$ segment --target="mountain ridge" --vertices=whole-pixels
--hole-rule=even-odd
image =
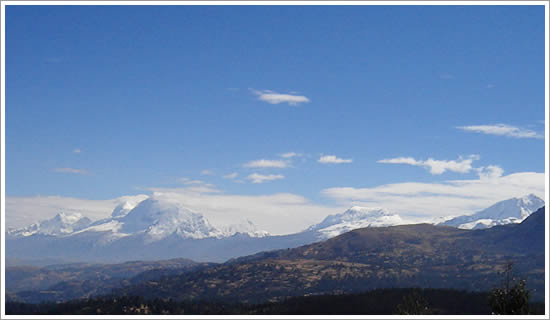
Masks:
[[[544,201],[535,195],[533,193],[522,197],[509,199],[498,202],[487,208],[470,215],[463,215],[438,223],[441,225],[446,225],[466,229],[480,229],[511,223],[520,223],[532,213],[544,205]]]
[[[250,219],[220,228],[215,227],[202,215],[174,202],[162,201],[151,197],[138,202],[126,202],[116,206],[110,217],[89,223],[70,232],[55,234],[36,231],[40,225],[35,225],[34,233],[24,236],[24,232],[11,230],[7,237],[6,254],[8,261],[15,261],[31,257],[35,259],[58,259],[70,262],[120,262],[139,259],[155,260],[184,257],[203,262],[220,262],[265,251],[296,247],[321,240],[325,240],[352,230],[365,227],[379,227],[401,225],[408,223],[398,215],[379,207],[364,207],[354,206],[344,212],[327,216],[320,222],[298,233],[278,236],[257,229]]]
[[[327,240],[291,249],[271,251],[237,259],[214,267],[187,274],[183,277],[170,277],[154,283],[143,283],[118,290],[117,294],[142,296],[148,299],[164,297],[180,300],[222,299],[252,303],[283,300],[291,296],[347,293],[391,287],[449,288],[472,291],[487,290],[500,284],[500,277],[507,263],[512,262],[517,273],[526,279],[535,299],[544,299],[544,270],[545,262],[544,245],[545,211],[544,206],[521,223],[480,230],[469,230],[426,224],[419,224],[357,229]]]

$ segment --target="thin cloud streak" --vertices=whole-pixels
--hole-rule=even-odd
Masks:
[[[213,184],[207,183],[201,180],[190,179],[190,178],[185,177],[182,177],[178,178],[178,181],[186,185],[200,187],[204,187],[211,188],[215,187]]]
[[[327,156],[322,156],[317,160],[319,163],[326,164],[337,164],[348,163],[352,163],[353,160],[351,159],[347,159],[339,158],[334,155],[325,155]]]
[[[243,166],[247,168],[286,168],[290,165],[288,161],[284,160],[276,160],[258,159],[260,160],[255,160],[247,162]]]
[[[286,103],[291,106],[296,106],[301,103],[305,103],[310,102],[309,98],[299,95],[278,93],[270,90],[265,90],[261,91],[255,90],[250,90],[256,95],[257,95],[259,100],[272,104]]]
[[[486,134],[491,135],[504,136],[516,138],[531,138],[540,139],[544,138],[543,135],[539,134],[532,130],[524,129],[517,127],[505,124],[496,124],[492,125],[482,125],[460,126],[455,128],[465,131]]]
[[[207,169],[203,170],[199,173],[202,175],[212,176],[215,175],[214,171]]]
[[[279,174],[274,174],[264,175],[262,174],[254,173],[249,175],[246,179],[251,181],[252,183],[256,184],[260,184],[266,182],[277,180],[284,179],[284,176]]]
[[[429,169],[430,173],[434,175],[439,175],[447,171],[462,173],[466,173],[470,172],[473,168],[471,164],[475,160],[479,160],[479,155],[470,155],[466,160],[461,157],[456,160],[436,160],[432,158],[428,158],[427,160],[417,160],[411,157],[402,157],[387,159],[378,160],[377,162],[387,164],[408,164],[408,165],[424,167],[424,168]]]
[[[221,176],[225,179],[233,179],[237,178],[238,174],[237,172],[235,172]]]
[[[79,175],[88,175],[89,173],[88,171],[84,169],[79,169],[66,167],[64,168],[56,168],[52,169],[53,172],[60,173],[81,174]]]
[[[303,154],[299,154],[294,152],[287,152],[289,153],[284,153],[279,155],[280,157],[288,159],[291,158],[297,157],[301,157],[302,155]]]

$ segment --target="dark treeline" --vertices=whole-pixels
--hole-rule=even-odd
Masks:
[[[11,302],[6,302],[6,314],[13,315],[99,315],[148,314],[167,315],[171,314],[208,315],[242,315],[246,314],[269,315],[362,315],[421,314],[477,315],[492,314],[489,305],[489,292],[470,292],[448,289],[413,289],[380,289],[358,294],[334,295],[324,295],[289,298],[283,301],[258,304],[248,304],[232,303],[221,301],[176,301],[169,299],[159,299],[147,300],[142,297],[132,296],[115,297],[109,296],[77,300],[61,303],[52,303],[30,304]],[[544,303],[530,303],[529,308],[529,314],[544,314]]]

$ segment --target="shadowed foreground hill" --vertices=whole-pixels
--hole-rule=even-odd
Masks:
[[[157,281],[148,281],[121,289],[117,294],[141,296],[147,298],[200,299],[220,299],[229,301],[252,302],[276,301],[292,296],[350,293],[380,288],[403,287],[451,288],[475,291],[488,290],[500,284],[500,273],[507,262],[513,262],[518,275],[525,278],[535,300],[544,300],[544,206],[520,224],[499,226],[483,230],[463,230],[450,227],[425,224],[358,229],[325,241],[292,249],[266,252],[233,260],[225,264],[173,277],[169,276]]]
[[[91,264],[81,263],[54,265],[44,267],[18,266],[6,267],[6,295],[8,300],[35,303],[46,301],[61,301],[98,295],[109,294],[113,289],[153,279],[157,279],[167,274],[181,274],[214,265],[210,263],[198,263],[188,259],[173,259],[169,260],[149,261],[131,261],[120,264]]]

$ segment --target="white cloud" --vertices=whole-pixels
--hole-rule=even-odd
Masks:
[[[221,193],[222,191],[218,189],[212,184],[193,184],[187,187],[175,188],[164,188],[160,187],[150,188],[145,189],[152,192],[171,192],[191,194],[206,194]]]
[[[334,155],[328,155],[324,156],[321,156],[318,160],[319,163],[328,164],[332,164],[351,163],[352,161],[352,159],[345,159],[339,158]]]
[[[81,150],[77,148],[78,149],[74,149],[72,152],[76,154],[82,153],[81,152]]]
[[[411,157],[399,157],[397,158],[385,159],[377,161],[379,163],[398,164],[406,164],[418,166],[418,165],[422,165],[422,161],[418,161]]]
[[[55,168],[51,170],[58,173],[68,173],[75,174],[88,175],[89,173],[88,171],[84,169],[66,168]]]
[[[487,207],[499,201],[532,193],[544,199],[545,195],[545,173],[525,172],[516,173],[504,176],[497,176],[502,173],[500,168],[494,166],[486,170],[493,174],[489,179],[485,176],[470,180],[453,180],[441,182],[428,183],[408,182],[389,184],[366,188],[342,187],[329,188],[322,190],[322,194],[337,201],[346,206],[356,205],[381,206],[403,215],[429,217],[452,216],[470,214]]]
[[[236,172],[234,172],[229,174],[223,175],[223,178],[228,179],[235,179],[238,175],[238,173]]]
[[[244,164],[243,166],[249,168],[285,168],[289,166],[289,162],[284,160],[271,160],[262,159],[258,160],[254,160]]]
[[[287,158],[300,157],[303,155],[301,154],[300,154],[293,152],[287,152],[289,153],[285,153],[278,155],[283,158]]]
[[[254,183],[263,183],[267,181],[270,181],[284,179],[285,176],[284,176],[280,174],[269,174],[265,175],[265,174],[254,173],[249,175],[245,178],[253,182]]]
[[[501,167],[493,165],[489,165],[491,166],[477,168],[478,174],[481,180],[482,179],[493,179],[498,178],[502,176],[504,171]]]
[[[156,198],[176,201],[189,208],[204,215],[214,226],[226,226],[246,218],[254,222],[259,228],[274,234],[287,234],[301,231],[313,224],[318,223],[328,215],[342,212],[347,208],[323,206],[314,204],[304,197],[288,193],[281,193],[266,195],[230,195],[210,190],[199,190],[193,186],[188,188],[152,188],[147,190],[152,191]],[[114,199],[102,200],[93,200],[56,196],[14,197],[6,196],[6,227],[20,228],[39,221],[52,218],[59,212],[74,213],[78,212],[94,221],[109,217],[116,206],[126,201],[140,202],[149,196],[143,195],[125,196]]]
[[[279,180],[284,178],[284,176],[279,174],[274,174],[264,175],[262,174],[254,173],[249,175],[246,179],[250,180],[253,183],[258,184],[263,183],[267,181]]]
[[[272,104],[276,104],[285,103],[292,106],[296,106],[301,103],[311,102],[307,97],[299,95],[287,94],[283,94],[275,92],[268,90],[260,91],[256,90],[252,90],[253,93],[257,95],[259,100]]]
[[[455,127],[461,130],[492,135],[506,136],[510,137],[519,138],[544,138],[542,135],[538,134],[534,131],[513,126],[504,124],[497,124],[493,125],[479,125],[465,126],[461,126]]]
[[[303,196],[287,193],[280,193],[265,195],[240,195],[205,193],[191,193],[185,190],[165,189],[159,194],[155,192],[155,197],[169,199],[176,201],[189,208],[202,214],[215,226],[225,226],[246,218],[250,219],[260,229],[265,230],[273,234],[287,234],[301,231],[313,224],[318,223],[328,215],[343,212],[347,208],[323,206],[314,204]]]
[[[93,220],[96,220],[108,217],[116,206],[126,201],[131,201],[138,202],[148,197],[145,195],[134,195],[132,196],[125,196],[113,199],[103,200],[92,200],[75,198],[58,196],[46,196],[20,197],[6,196],[5,222],[7,227],[20,228],[42,220],[50,219],[60,212],[73,213],[79,213]]]
[[[479,160],[479,155],[470,155],[466,160],[461,157],[457,160],[436,160],[432,158],[425,160],[417,160],[411,157],[401,157],[389,159],[384,159],[377,161],[378,163],[399,164],[406,164],[410,165],[423,167],[429,169],[431,174],[438,175],[443,173],[447,171],[451,171],[461,173],[466,173],[470,172],[473,168],[471,165],[474,160]]]
[[[207,169],[206,169],[204,171],[203,169],[200,173],[201,175],[205,175],[212,176],[216,174],[211,170]]]
[[[193,188],[199,190],[216,190],[214,185],[209,183],[203,182],[205,181],[192,179],[185,177],[181,177],[177,179],[179,180],[178,181],[190,187],[185,188],[189,190]]]
[[[201,180],[195,180],[185,177],[181,177],[177,179],[179,180],[179,181],[187,185],[199,184],[203,184],[206,183]]]

